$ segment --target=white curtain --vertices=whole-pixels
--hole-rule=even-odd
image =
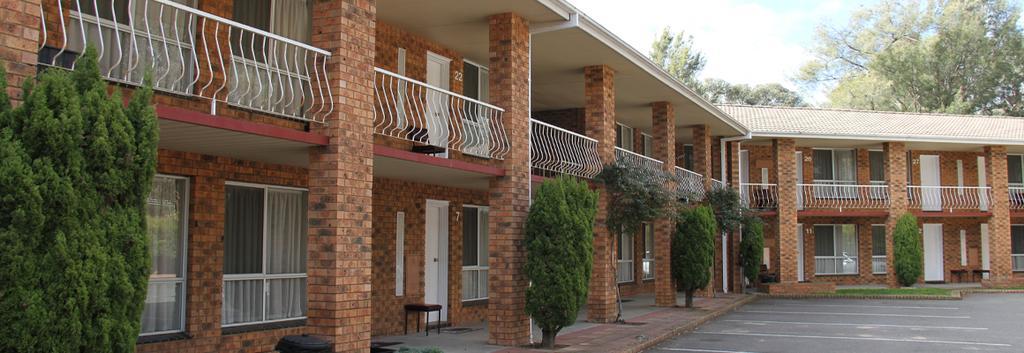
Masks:
[[[305,273],[306,267],[306,240],[307,236],[306,227],[306,197],[304,192],[294,191],[270,190],[268,194],[268,206],[267,215],[268,219],[267,246],[267,274],[286,274]]]
[[[304,316],[306,312],[306,278],[286,278],[284,279],[268,279],[269,289],[267,320],[274,320],[298,317]]]
[[[146,203],[147,233],[149,239],[151,256],[151,273],[142,318],[142,333],[177,331],[183,330],[182,315],[184,300],[182,293],[184,282],[184,234],[183,219],[187,205],[186,180],[156,176]]]
[[[841,237],[836,242],[839,247],[837,250],[837,255],[844,256],[843,261],[843,269],[842,273],[857,273],[858,265],[858,243],[856,231],[856,226],[851,224],[837,226],[837,236]]]
[[[835,169],[836,171],[835,180],[840,181],[856,181],[855,155],[853,150],[834,150],[835,162]]]
[[[147,291],[141,325],[142,329],[141,334],[160,332],[181,331],[184,329],[182,319],[182,311],[184,307],[184,303],[182,294],[183,282],[150,282],[147,288]]]
[[[224,282],[224,301],[222,304],[222,324],[228,325],[241,323],[263,321],[263,316],[264,280],[260,279],[253,280],[232,280]]]

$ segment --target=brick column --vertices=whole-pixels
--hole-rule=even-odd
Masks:
[[[778,191],[777,224],[778,239],[779,283],[794,283],[798,282],[797,269],[797,213],[796,190],[795,157],[795,141],[791,139],[774,139],[772,143],[774,167],[777,173]]]
[[[502,164],[506,172],[505,176],[492,179],[490,183],[490,261],[488,315],[488,343],[500,345],[519,345],[529,343],[530,335],[529,317],[525,312],[525,293],[528,281],[523,270],[526,258],[524,227],[530,200],[529,189],[530,177],[528,148],[529,110],[529,23],[517,14],[505,13],[491,16],[489,22],[490,79],[489,84],[492,103],[505,109],[503,119],[507,135],[512,148]]]
[[[22,100],[22,85],[25,80],[35,76],[39,42],[41,33],[40,0],[15,0],[11,1],[0,2],[0,23],[4,23],[0,28],[0,59],[7,74],[7,87],[3,87],[15,102]]]
[[[704,182],[705,190],[711,190],[711,179],[715,174],[712,168],[712,160],[713,156],[712,149],[712,139],[709,128],[705,125],[697,125],[692,128],[693,138],[693,160],[694,172],[698,173],[704,176]]]
[[[328,117],[324,125],[313,124],[313,131],[330,137],[329,145],[311,149],[309,172],[308,313],[308,324],[316,334],[326,336],[333,344],[334,352],[364,352],[369,350],[371,327],[370,289],[371,281],[372,200],[374,89],[373,74],[376,9],[374,1],[316,1],[313,13],[313,45],[333,53],[327,65],[336,107],[335,113]]]
[[[987,181],[991,187],[991,195],[989,203],[989,209],[992,215],[988,222],[990,248],[991,274],[985,286],[1005,286],[1011,284],[1013,277],[1011,255],[1011,221],[1009,213],[1007,150],[1005,146],[988,146],[983,149],[985,153]]]
[[[894,268],[894,257],[893,253],[894,241],[893,234],[899,217],[906,213],[908,205],[907,194],[907,151],[904,142],[885,142],[882,147],[886,158],[885,165],[886,178],[890,200],[889,215],[886,222],[886,240],[887,284],[891,287],[899,287]]]
[[[655,243],[655,306],[675,306],[677,300],[676,289],[671,276],[671,236],[674,231],[674,221],[670,218],[661,218],[654,221]],[[668,102],[656,102],[652,105],[652,111],[654,142],[654,158],[663,161],[664,170],[669,173],[675,173],[675,164],[676,146],[674,106]]]
[[[604,187],[599,183],[595,186],[599,193],[598,208],[595,221],[593,270],[591,276],[587,306],[588,320],[596,322],[611,322],[616,318],[617,310],[616,304],[615,251],[615,242],[606,225],[609,198]],[[585,81],[584,85],[585,103],[586,135],[598,141],[598,154],[604,164],[615,163],[614,149],[615,137],[615,105],[614,72],[609,66],[597,65],[584,68]]]

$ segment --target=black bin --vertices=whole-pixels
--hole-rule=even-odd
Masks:
[[[285,336],[279,341],[275,347],[275,350],[282,353],[332,353],[330,345],[326,340],[305,334],[301,335],[295,335]]]

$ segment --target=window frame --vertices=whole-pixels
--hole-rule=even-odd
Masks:
[[[270,190],[276,190],[296,192],[303,192],[306,196],[306,203],[309,199],[309,190],[305,188],[233,181],[224,181],[225,189],[229,186],[263,189],[263,229],[262,236],[261,273],[228,274],[222,272],[221,307],[222,318],[220,323],[221,328],[240,327],[290,321],[304,320],[308,318],[309,285],[308,280],[309,269],[307,265],[304,273],[267,274],[268,255],[267,236],[268,229],[267,224],[269,220],[268,213],[268,198]],[[261,312],[263,320],[240,323],[225,324],[223,316],[226,291],[226,281],[249,281],[251,280],[261,280],[263,284],[264,298]],[[266,320],[269,304],[269,281],[276,279],[297,279],[299,278],[306,279],[306,300],[307,304],[306,315],[280,319]],[[307,208],[305,220],[308,231],[308,208]],[[307,239],[307,257],[309,251]],[[227,208],[227,203],[225,203],[225,213]],[[223,258],[222,263],[226,262]]]
[[[887,169],[885,163],[886,159],[884,150],[874,149],[868,149],[868,178],[870,184],[879,185],[884,185],[887,183],[886,176],[886,171]],[[873,175],[872,171],[874,166],[874,162],[873,164],[871,155],[876,153],[880,153],[882,157],[881,165],[879,167],[882,173],[882,179],[873,179]]]
[[[872,251],[871,255],[872,259],[872,274],[885,274],[888,272],[887,263],[887,252],[888,254],[886,239],[886,224],[871,224],[872,238],[872,245],[871,249]],[[877,227],[882,229],[882,240],[881,244],[883,248],[883,255],[876,255],[875,253],[877,249],[876,244],[879,244],[875,240],[874,235],[874,231]],[[877,259],[883,259],[885,266],[885,271],[875,271],[875,267],[874,262]]]
[[[641,139],[642,139],[641,143],[643,151],[641,151],[643,155],[647,157],[654,158],[653,154],[654,152],[654,136],[643,132],[641,132]]]
[[[835,184],[840,185],[857,183],[857,148],[812,148],[812,176],[815,183],[823,182],[827,184]],[[852,169],[854,172],[854,178],[851,180],[843,180],[837,179],[837,168],[836,151],[850,151],[852,155]],[[814,173],[814,164],[818,163],[818,158],[813,158],[815,151],[829,151],[830,157],[831,179],[819,179]]]
[[[655,248],[654,250],[655,236],[654,227],[653,223],[643,223],[643,241],[644,251],[642,259],[643,267],[648,267],[650,271],[642,271],[642,280],[653,280],[655,277],[654,265],[655,261]]]
[[[616,135],[615,146],[628,151],[633,152],[635,148],[634,133],[634,129],[627,125],[617,122],[616,123]],[[628,138],[628,144],[625,143]],[[628,134],[625,132],[628,131]]]
[[[811,226],[812,234],[815,238],[815,242],[814,257],[815,261],[814,274],[817,276],[855,276],[859,275],[859,270],[861,258],[859,251],[859,230],[856,224],[851,224],[814,224]],[[836,266],[837,271],[833,273],[824,272],[820,272],[816,262],[820,258],[836,259],[842,256],[839,247],[842,243],[841,240],[837,241],[837,235],[841,235],[841,227],[847,225],[852,225],[855,244],[855,249],[857,249],[857,256],[847,256],[855,260],[854,272],[838,272],[839,267]],[[832,227],[833,256],[821,256],[817,255],[817,234],[815,230],[818,227]]]
[[[616,252],[616,284],[634,283],[636,278],[635,273],[636,268],[635,263],[635,232],[624,231],[623,231],[618,234],[618,238]],[[629,263],[630,265],[629,277],[624,279],[618,277],[620,272],[619,267],[624,263]],[[623,251],[624,244],[628,244],[623,240],[627,240],[624,238],[628,238],[629,250],[628,254],[629,258],[628,259],[623,256],[627,253]]]
[[[1019,229],[1024,228],[1024,224],[1011,224],[1011,268],[1012,272],[1024,272],[1024,266],[1018,267],[1013,265],[1018,261],[1013,261],[1018,258],[1024,258],[1024,249],[1020,249],[1023,251],[1021,253],[1017,253],[1013,251],[1013,240],[1014,234],[1013,230],[1016,228]],[[1023,233],[1019,236],[1024,236],[1024,231]]]
[[[181,326],[181,330],[173,330],[157,331],[145,333],[140,332],[139,336],[142,337],[185,332],[185,327],[187,323],[188,275],[188,249],[189,221],[191,182],[190,177],[157,173],[154,178],[164,178],[176,180],[184,180],[185,190],[183,200],[182,233],[181,246],[181,270],[182,276],[173,278],[159,278],[154,281],[151,273],[147,278],[147,292],[150,283],[181,283],[182,288],[180,318]]]
[[[1009,161],[1011,158],[1020,161],[1021,165],[1021,170],[1022,172],[1020,176],[1021,178],[1021,182],[1009,182],[1009,187],[1024,187],[1024,154],[1007,154],[1008,163],[1007,164],[1008,182],[1009,180],[1010,172]]]
[[[481,242],[481,237],[486,236],[488,241],[485,244],[489,244],[489,226],[488,232],[484,232],[485,223],[489,221],[489,206],[476,205],[470,204],[463,204],[462,209],[472,208],[477,210],[477,258],[476,265],[468,266],[462,264],[466,260],[461,258],[459,275],[461,276],[466,271],[475,271],[479,279],[479,271],[486,271],[489,275],[489,254],[488,249],[481,247],[485,242]],[[465,298],[461,290],[459,294],[460,302],[471,302],[489,299],[489,290],[486,296],[480,296],[473,298]],[[481,265],[479,259],[481,254],[487,254],[487,264]],[[485,281],[477,284],[483,288],[487,289],[490,281]],[[486,211],[487,218],[483,217],[485,213],[481,211]],[[477,287],[477,293],[480,293],[480,287]],[[464,246],[464,238],[460,239]],[[489,280],[489,276],[484,276],[484,278]],[[461,283],[461,286],[465,286],[465,283]],[[465,234],[461,234],[463,238],[465,237]]]

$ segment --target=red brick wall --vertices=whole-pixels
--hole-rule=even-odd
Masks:
[[[803,227],[804,257],[804,275],[806,281],[832,282],[845,285],[860,284],[886,284],[886,275],[876,275],[872,273],[871,256],[873,247],[872,240],[872,225],[884,225],[885,218],[855,217],[804,217],[799,220]],[[857,227],[858,253],[858,273],[854,275],[815,275],[815,237],[813,231],[814,226],[820,224],[853,224]]]
[[[594,264],[589,288],[587,310],[589,320],[600,322],[609,322],[614,320],[617,312],[615,286],[615,249],[613,237],[607,229],[606,223],[609,199],[603,185],[597,183],[592,184],[599,193],[598,208],[595,220],[594,245]],[[609,67],[603,66],[589,66],[584,69],[585,78],[584,83],[587,136],[598,140],[598,153],[602,161],[614,161],[615,127],[614,123],[615,99],[614,71]]]
[[[448,320],[453,326],[482,321],[486,318],[486,305],[464,306],[461,300],[462,239],[464,218],[462,214],[463,205],[488,205],[488,197],[485,192],[388,179],[375,178],[373,194],[373,269],[372,298],[373,336],[403,333],[403,304],[423,303],[425,283],[424,269],[425,253],[425,207],[427,199],[449,201],[449,240],[448,289],[449,305],[446,309]],[[395,296],[396,224],[396,212],[405,212],[405,242],[404,247],[405,275],[404,296]],[[410,314],[409,324],[414,330],[416,319]]]
[[[158,173],[190,177],[190,191],[187,277],[186,320],[186,332],[193,338],[150,344],[141,344],[136,347],[137,352],[221,352],[226,351],[249,352],[263,352],[272,350],[273,346],[282,336],[287,335],[316,332],[307,327],[267,330],[228,335],[221,335],[221,313],[223,262],[224,198],[225,181],[235,181],[294,187],[307,187],[308,171],[302,168],[160,149],[158,156]]]
[[[542,111],[536,111],[531,114],[533,118],[568,130],[580,134],[585,134],[586,130],[586,125],[585,112],[583,108],[570,108],[568,109]]]
[[[0,27],[0,59],[7,74],[7,87],[2,87],[13,100],[20,101],[22,97],[21,87],[24,80],[35,75],[37,58],[37,51],[40,35],[40,13],[39,8],[40,0],[15,0],[0,2]]]

